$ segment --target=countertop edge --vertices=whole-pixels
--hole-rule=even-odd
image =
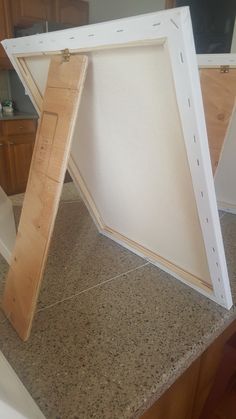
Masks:
[[[196,361],[225,330],[236,320],[236,312],[235,307],[231,308],[232,312],[232,317],[228,318],[226,323],[222,317],[222,322],[217,329],[210,333],[204,337],[204,342],[198,345],[193,346],[187,353],[185,357],[181,358],[181,362],[177,363],[178,368],[175,372],[171,369],[167,375],[165,383],[159,386],[158,390],[154,390],[152,396],[146,400],[138,410],[135,411],[131,417],[131,419],[141,419],[142,415],[146,413],[164,394],[176,381],[183,374],[184,374],[194,361]]]
[[[28,120],[34,119],[32,120],[37,119],[39,118],[37,114],[32,114],[18,112],[20,113],[14,113],[10,115],[5,114],[1,113],[3,114],[0,113],[0,121],[12,121],[17,120],[30,119]]]

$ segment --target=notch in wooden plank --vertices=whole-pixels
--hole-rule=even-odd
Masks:
[[[83,55],[72,55],[69,61],[62,61],[61,56],[54,56],[51,60],[46,89],[43,101],[42,112],[38,129],[25,197],[16,240],[10,267],[7,277],[3,300],[3,311],[21,338],[26,341],[29,337],[36,308],[39,291],[42,280],[55,220],[68,161],[72,136],[85,79],[88,59]]]

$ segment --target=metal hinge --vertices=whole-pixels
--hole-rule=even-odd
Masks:
[[[220,68],[220,72],[223,73],[229,73],[230,67],[229,65],[221,65]]]
[[[70,60],[71,53],[70,53],[68,48],[67,48],[63,50],[62,53],[62,57],[64,62],[69,62]]]

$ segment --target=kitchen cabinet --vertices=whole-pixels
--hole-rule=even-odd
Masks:
[[[12,22],[14,27],[27,27],[38,21],[52,21],[52,0],[11,0],[11,8]]]
[[[197,383],[198,372],[200,363],[199,359],[192,364],[191,369],[188,369],[176,382],[171,388],[167,390],[161,398],[140,418],[142,419],[192,419],[192,414],[194,403],[194,397],[196,389]]]
[[[11,8],[12,22],[14,27],[28,27],[38,21],[46,21],[77,26],[88,23],[88,3],[81,0],[11,0]]]
[[[16,120],[12,119],[14,120],[6,120],[2,122],[2,130],[1,128],[2,135],[6,136],[10,136],[14,135],[23,134],[35,133],[36,129],[36,124],[35,119],[24,119]]]
[[[0,0],[0,41],[4,39],[14,37],[15,29],[28,28],[38,22],[49,22],[67,25],[68,26],[80,26],[88,23],[88,2],[80,0]],[[12,66],[2,46],[0,46],[0,69],[11,69]]]
[[[9,120],[0,122],[0,184],[6,193],[9,195],[25,192],[34,145],[37,123],[36,119],[29,119],[25,120]]]
[[[9,1],[7,0],[0,0],[0,41],[5,39],[7,38],[11,38],[13,37],[11,20],[10,19],[10,14]],[[12,68],[11,62],[10,61],[5,53],[4,49],[1,44],[0,47],[0,68],[4,69],[8,69]]]

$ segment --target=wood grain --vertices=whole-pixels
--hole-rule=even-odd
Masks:
[[[225,396],[222,402],[217,406],[215,410],[207,419],[235,419],[236,405],[236,388],[235,388],[227,394]]]
[[[221,150],[232,113],[234,106],[236,94],[236,69],[232,69],[227,73],[221,73],[219,69],[210,68],[212,69],[200,69],[200,76],[203,99],[206,121],[209,143],[213,172],[215,172],[219,159]]]
[[[196,390],[195,399],[192,416],[192,419],[197,419],[199,418],[204,405],[209,394],[216,375],[217,370],[222,356],[223,348],[227,340],[235,333],[236,329],[236,322],[233,322],[211,345],[209,349],[204,352],[201,357],[199,372],[198,381]]]
[[[24,203],[10,269],[7,278],[3,302],[3,310],[21,338],[25,341],[29,336],[36,307],[37,299],[47,257],[50,241],[57,212],[61,191],[66,170],[73,130],[84,82],[87,65],[87,57],[80,55],[71,57],[70,62],[62,62],[62,58],[57,56],[52,58],[49,71],[47,85],[43,103],[42,115],[40,120]]]

